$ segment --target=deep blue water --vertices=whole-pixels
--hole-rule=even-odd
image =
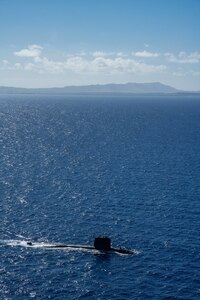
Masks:
[[[110,299],[114,300],[133,299],[200,299],[200,241],[199,237],[200,225],[200,98],[189,96],[154,96],[150,97],[134,96],[68,96],[14,95],[6,96],[0,95],[0,299],[87,299]],[[111,237],[114,244],[136,250],[136,256],[127,256],[89,252],[78,250],[46,250],[41,243],[55,243],[92,244],[94,237],[100,234],[105,234]],[[25,247],[25,241],[38,242],[38,248]]]

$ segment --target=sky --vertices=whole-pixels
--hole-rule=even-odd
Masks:
[[[31,87],[59,87],[71,85],[79,85],[134,82],[160,82],[182,90],[200,91],[200,0],[53,0],[0,0],[0,86]]]

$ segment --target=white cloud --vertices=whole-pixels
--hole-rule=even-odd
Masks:
[[[35,68],[35,64],[31,63],[28,63],[24,64],[24,69],[27,70],[34,70]]]
[[[108,55],[106,52],[100,51],[96,51],[92,53],[92,56],[95,57],[104,57]]]
[[[150,73],[158,73],[165,72],[167,68],[165,65],[157,65],[147,64],[143,62],[140,62],[127,55],[122,52],[115,53],[113,52],[107,52],[97,51],[87,55],[84,51],[84,55],[78,54],[80,55],[67,55],[65,60],[61,61],[52,60],[48,58],[41,55],[42,47],[38,45],[30,45],[27,49],[23,49],[19,51],[14,53],[17,57],[25,57],[34,59],[30,62],[24,62],[22,63],[16,62],[13,67],[15,69],[23,69],[29,71],[34,71],[40,73],[61,73],[67,71],[71,71],[75,73],[91,73],[96,74],[100,73],[105,75],[107,74]],[[144,51],[146,55],[150,53]]]
[[[99,58],[97,58],[91,62],[92,69],[97,72],[101,71],[105,71],[111,73],[136,73],[138,72],[143,73],[147,73],[162,72],[166,70],[166,66],[162,65],[151,65],[139,62],[133,59],[129,58],[125,58],[119,57],[111,59],[112,58],[97,57]]]
[[[116,55],[119,57],[127,57],[129,55],[123,52],[118,52]]]
[[[3,70],[8,69],[9,65],[9,64],[8,60],[4,60],[6,59],[2,60],[0,66],[0,70]]]
[[[8,60],[3,60],[2,62],[4,66],[7,66],[9,64]]]
[[[200,62],[200,53],[196,52],[193,52],[189,54],[185,53],[187,52],[181,51],[177,56],[172,53],[165,53],[165,55],[167,58],[169,62],[184,64],[195,64]]]
[[[14,66],[15,69],[21,69],[21,63],[15,63]]]
[[[88,60],[83,58],[84,57],[77,56],[73,56],[64,61],[65,62],[60,62],[62,70],[70,70],[76,72],[83,72],[87,70],[88,68],[88,64],[89,64]]]
[[[104,78],[111,75],[125,78],[127,76],[156,76],[171,74],[177,77],[185,76],[188,74],[189,70],[178,68],[166,63],[166,59],[171,62],[186,63],[198,63],[200,60],[200,54],[197,52],[193,52],[189,54],[183,51],[176,55],[172,53],[167,53],[163,54],[156,52],[150,52],[145,50],[140,52],[127,53],[121,52],[107,52],[99,51],[87,53],[83,51],[74,54],[66,55],[65,58],[56,60],[43,56],[42,52],[43,48],[39,45],[31,45],[26,48],[14,53],[14,55],[18,57],[18,60],[12,63],[7,60],[2,61],[1,70],[24,70],[28,72],[35,72],[39,74],[69,74],[73,75],[77,74],[89,76],[92,78],[96,76],[104,76]],[[155,63],[151,63],[141,60],[141,58],[157,58],[159,55],[159,59]],[[199,76],[197,71],[194,70],[192,74],[190,71],[190,76]],[[27,57],[26,61],[19,58]]]
[[[116,54],[113,52],[108,52],[100,51],[96,51],[92,53],[92,56],[95,57],[102,57],[113,56]]]
[[[30,57],[35,58],[39,57],[43,48],[39,45],[32,45],[28,46],[28,48],[24,49],[23,49],[19,51],[14,52],[14,55],[20,57]]]
[[[159,57],[160,55],[159,53],[155,53],[144,50],[144,51],[133,52],[132,55],[137,57],[144,58],[152,58]]]

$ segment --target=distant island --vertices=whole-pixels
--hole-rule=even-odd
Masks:
[[[0,94],[64,94],[62,95],[69,94],[121,94],[119,93],[126,94],[164,94],[185,93],[189,93],[191,92],[181,91],[176,89],[170,86],[163,84],[159,82],[154,82],[152,83],[137,83],[115,84],[114,83],[108,84],[85,85],[81,86],[67,86],[63,87],[45,88],[28,88],[6,87],[0,87]]]

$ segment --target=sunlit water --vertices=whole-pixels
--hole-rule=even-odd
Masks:
[[[156,96],[152,97],[132,96],[44,96],[38,95],[6,96],[0,95],[0,102],[0,299],[115,299],[200,299],[200,243],[199,239],[200,219],[200,98],[188,96]],[[111,237],[114,246],[120,246],[135,250],[135,255],[130,256],[69,249],[46,249],[45,245],[60,243],[92,245],[94,237],[101,234],[105,234]],[[33,248],[26,244],[28,240],[36,243]]]

